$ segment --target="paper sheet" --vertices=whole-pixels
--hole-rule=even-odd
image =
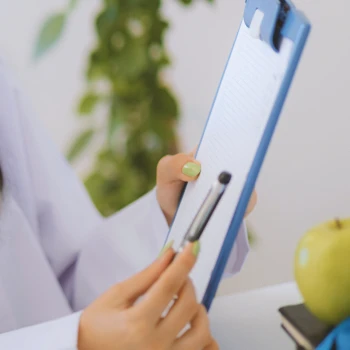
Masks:
[[[222,171],[229,171],[233,177],[228,188],[205,230],[201,239],[201,252],[197,263],[191,274],[199,300],[202,300],[221,249],[251,166],[273,107],[290,59],[294,43],[285,38],[278,53],[274,52],[266,43],[251,36],[248,27],[242,22],[235,45],[227,64],[212,110],[197,153],[197,159],[202,163],[202,173],[197,181],[188,185],[185,192],[169,234],[168,241],[175,240],[174,248],[178,248],[187,229],[214,181]]]

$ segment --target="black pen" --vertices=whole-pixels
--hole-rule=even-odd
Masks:
[[[222,172],[211,188],[195,217],[185,235],[180,247],[178,253],[182,252],[185,247],[188,243],[195,242],[199,240],[210,219],[212,216],[224,193],[227,187],[230,182],[232,177],[230,173],[226,172]]]

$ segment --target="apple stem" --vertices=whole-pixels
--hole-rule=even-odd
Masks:
[[[341,229],[342,227],[341,221],[337,218],[335,220],[336,225],[338,229]]]

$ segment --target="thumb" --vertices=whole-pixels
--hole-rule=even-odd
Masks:
[[[110,296],[114,302],[115,307],[121,307],[125,308],[129,307],[134,304],[137,299],[146,293],[151,286],[157,281],[162,274],[167,268],[173,260],[175,253],[173,249],[171,249],[171,242],[163,248],[163,255],[161,256],[154,262],[144,270],[136,274],[130,278],[114,286],[111,290]]]
[[[196,153],[197,153],[198,149],[199,146],[197,145],[189,154],[190,156],[195,157]]]
[[[192,152],[188,154],[181,153],[171,156],[166,156],[160,160],[158,164],[157,171],[157,181],[159,185],[172,183],[179,181],[184,182],[188,182],[192,181],[196,179],[200,173],[201,169],[201,165],[194,157],[194,153]]]

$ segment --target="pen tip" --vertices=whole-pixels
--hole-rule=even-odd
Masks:
[[[230,173],[226,172],[222,172],[219,177],[219,182],[224,185],[230,184],[228,183],[231,181],[231,177],[232,177]]]

